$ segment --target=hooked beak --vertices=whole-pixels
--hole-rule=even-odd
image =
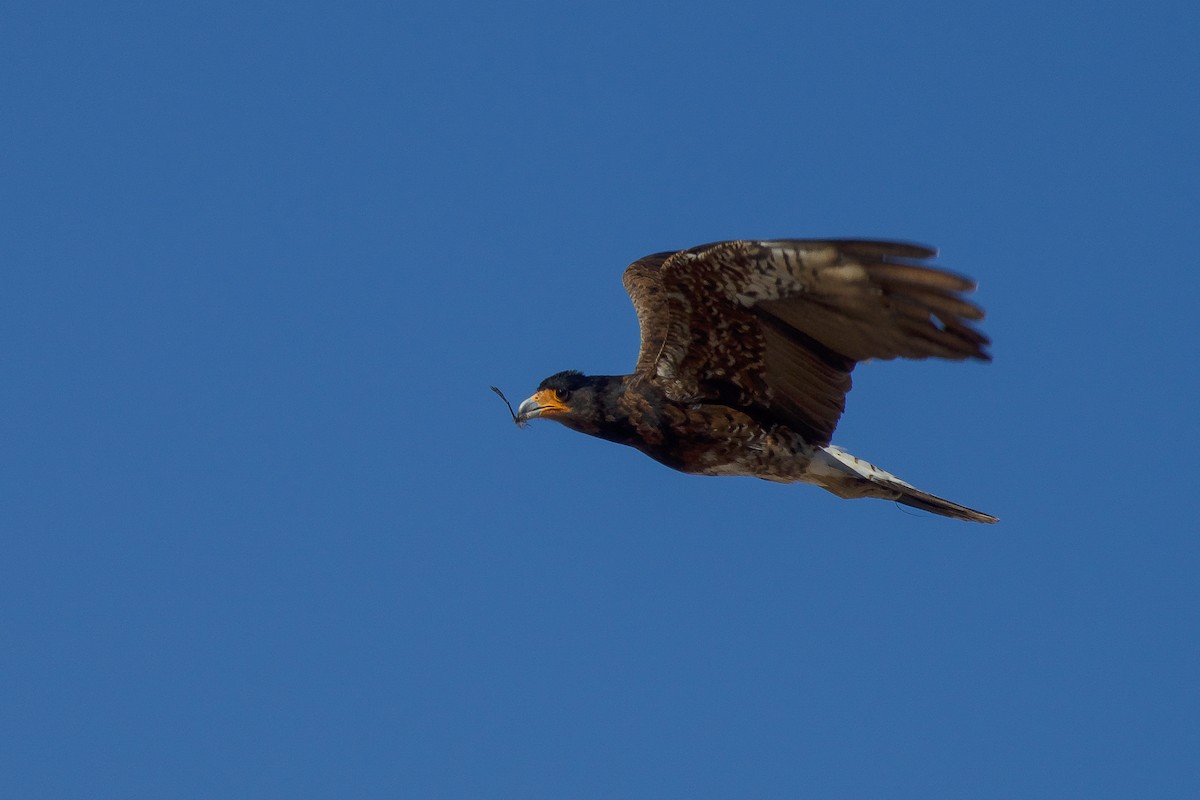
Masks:
[[[551,417],[557,414],[565,413],[569,410],[567,406],[556,399],[554,391],[549,389],[542,389],[521,403],[517,409],[516,421],[518,425],[523,425],[531,419],[544,416]]]

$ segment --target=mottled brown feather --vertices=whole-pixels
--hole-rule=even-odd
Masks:
[[[971,279],[915,262],[936,256],[934,249],[906,243],[844,240],[725,241],[639,259],[625,271],[624,282],[640,321],[641,345],[635,373],[659,384],[670,398],[679,402],[720,402],[783,421],[814,444],[827,445],[843,409],[854,363],[873,358],[987,358],[988,339],[968,324],[983,318],[983,311],[959,295],[975,289]]]
[[[661,266],[673,253],[673,251],[650,255],[642,258],[627,267],[623,275],[623,284],[633,303],[639,321],[640,331],[640,348],[636,372],[650,371],[642,366],[653,364],[658,358],[662,345],[668,337],[671,314],[665,288],[658,273]]]

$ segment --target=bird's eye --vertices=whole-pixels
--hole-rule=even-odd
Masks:
[[[563,389],[554,389],[555,398],[558,402],[565,403],[569,401],[571,396],[571,392]]]

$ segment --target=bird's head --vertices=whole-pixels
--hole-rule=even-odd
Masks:
[[[598,390],[602,384],[603,380],[583,375],[577,371],[564,371],[551,376],[542,381],[533,395],[521,403],[517,410],[516,421],[521,425],[534,418],[548,418],[577,429],[586,429],[594,424],[599,415]]]

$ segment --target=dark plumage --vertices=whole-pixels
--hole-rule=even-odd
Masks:
[[[970,279],[922,264],[937,253],[930,248],[904,243],[848,240],[726,241],[642,258],[626,268],[623,281],[635,307],[641,328],[641,348],[633,374],[622,376],[587,376],[572,370],[548,377],[517,410],[518,423],[544,416],[584,433],[634,447],[671,468],[692,474],[754,476],[777,482],[812,482],[843,497],[879,497],[963,520],[994,522],[995,518],[924,492],[830,444],[857,361],[899,358],[989,359],[986,337],[970,325],[984,317],[982,310],[962,297],[976,286]]]

